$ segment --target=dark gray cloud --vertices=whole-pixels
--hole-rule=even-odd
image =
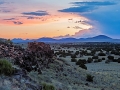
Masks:
[[[20,17],[24,17],[28,19],[43,19],[41,17],[31,16],[22,16]]]
[[[96,9],[101,6],[114,5],[117,3],[113,2],[108,2],[110,1],[102,2],[98,2],[92,1],[94,2],[74,2],[70,3],[73,4],[73,7],[68,8],[60,10],[57,11],[62,12],[77,12],[79,13],[82,12],[80,13],[92,11]]]
[[[12,22],[16,25],[20,25],[24,23],[19,21],[18,21],[14,21]]]
[[[9,19],[2,19],[4,20],[8,20],[6,21],[13,20],[19,20],[15,18],[7,18]]]
[[[113,5],[117,3],[113,2],[108,2],[110,1],[102,2],[98,2],[92,1],[94,2],[74,2],[70,3],[73,4],[77,6],[82,5],[93,5],[97,6],[95,5],[99,6],[103,6],[106,5],[104,6],[109,5]]]
[[[36,11],[34,12],[24,12],[21,14],[26,15],[32,15],[37,16],[41,16],[50,15],[45,11]]]
[[[8,13],[12,11],[8,8],[6,7],[0,7],[0,12],[4,13]]]
[[[2,10],[2,12],[7,13],[12,12],[9,10]]]
[[[87,12],[95,9],[97,7],[85,6],[81,6],[79,7],[73,7],[61,10],[58,11],[62,12]]]
[[[29,16],[29,17],[26,18],[29,19],[40,19],[42,18],[36,17]]]

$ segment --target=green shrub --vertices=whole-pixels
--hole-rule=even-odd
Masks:
[[[102,60],[105,60],[105,58],[102,58]]]
[[[74,55],[71,55],[71,58],[76,58],[76,57],[75,53]]]
[[[79,59],[76,63],[76,65],[85,64],[86,64],[87,61],[83,59],[84,60]]]
[[[99,61],[96,59],[95,58],[94,63],[97,63]]]
[[[93,78],[95,77],[89,74],[87,74],[87,76],[85,77],[87,77],[86,81],[93,82]]]
[[[77,61],[74,57],[73,59],[72,57],[71,62],[76,62]]]
[[[98,62],[102,62],[102,59],[98,59]]]
[[[90,63],[94,60],[92,58],[88,58],[87,62]]]
[[[108,64],[110,63],[110,60],[106,60],[105,63]]]
[[[11,63],[6,60],[0,60],[0,74],[4,74],[4,75],[8,76],[12,75],[14,70]]]
[[[97,54],[100,56],[106,56],[106,54],[101,52],[102,53]]]
[[[43,86],[43,90],[55,90],[55,87],[54,86],[49,84],[44,83],[42,84]]]
[[[109,61],[110,60],[114,60],[114,56],[108,56]]]
[[[76,50],[75,55],[79,55],[79,51],[77,51]]]
[[[118,59],[114,59],[113,62],[118,62]]]
[[[98,56],[93,56],[92,59],[98,59]]]
[[[117,62],[120,63],[120,58],[119,59],[118,57]]]
[[[86,70],[87,70],[87,68],[85,64],[82,63],[78,66],[80,67]]]

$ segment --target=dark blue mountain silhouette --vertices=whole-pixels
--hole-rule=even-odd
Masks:
[[[109,37],[104,35],[100,35],[98,36],[93,37],[90,39],[110,39],[108,40],[113,39]]]
[[[34,41],[39,42],[57,42],[57,43],[61,42],[59,43],[64,42],[120,42],[120,39],[113,39],[107,36],[103,35],[98,35],[98,36],[87,38],[78,38],[80,39],[72,38],[64,38],[60,39],[46,38],[47,37],[36,39],[31,39],[33,40],[29,39],[24,40],[19,38],[20,39],[13,39],[12,41],[15,43],[19,43],[32,42]]]
[[[39,42],[56,42],[58,40],[51,38],[46,38],[42,37],[44,38],[40,38],[35,41]]]

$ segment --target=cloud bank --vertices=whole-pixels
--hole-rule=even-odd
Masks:
[[[94,28],[89,28],[91,29],[87,29],[79,30],[77,33],[76,31],[74,35],[71,35],[67,34],[63,36],[61,35],[62,36],[52,37],[56,39],[67,38],[86,38],[96,36],[101,34],[102,33],[98,30]]]
[[[50,15],[45,11],[36,11],[34,12],[24,12],[21,14],[26,15],[32,15],[37,16],[41,16]]]
[[[111,5],[115,5],[117,3],[113,2],[108,2],[110,1],[102,2],[96,2],[92,1],[94,2],[74,2],[70,3],[73,4],[73,7],[68,8],[60,10],[57,11],[62,12],[73,12],[71,13],[75,12],[78,13],[76,12],[80,13],[92,11],[96,9],[101,6]]]

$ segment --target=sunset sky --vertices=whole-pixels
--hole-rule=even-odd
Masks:
[[[100,34],[110,36],[110,37],[120,39],[120,0],[0,0],[0,38],[11,38],[9,39],[15,38],[30,39],[34,39],[44,37],[50,37],[60,39],[58,38],[63,38],[72,37],[77,38],[92,37]]]

